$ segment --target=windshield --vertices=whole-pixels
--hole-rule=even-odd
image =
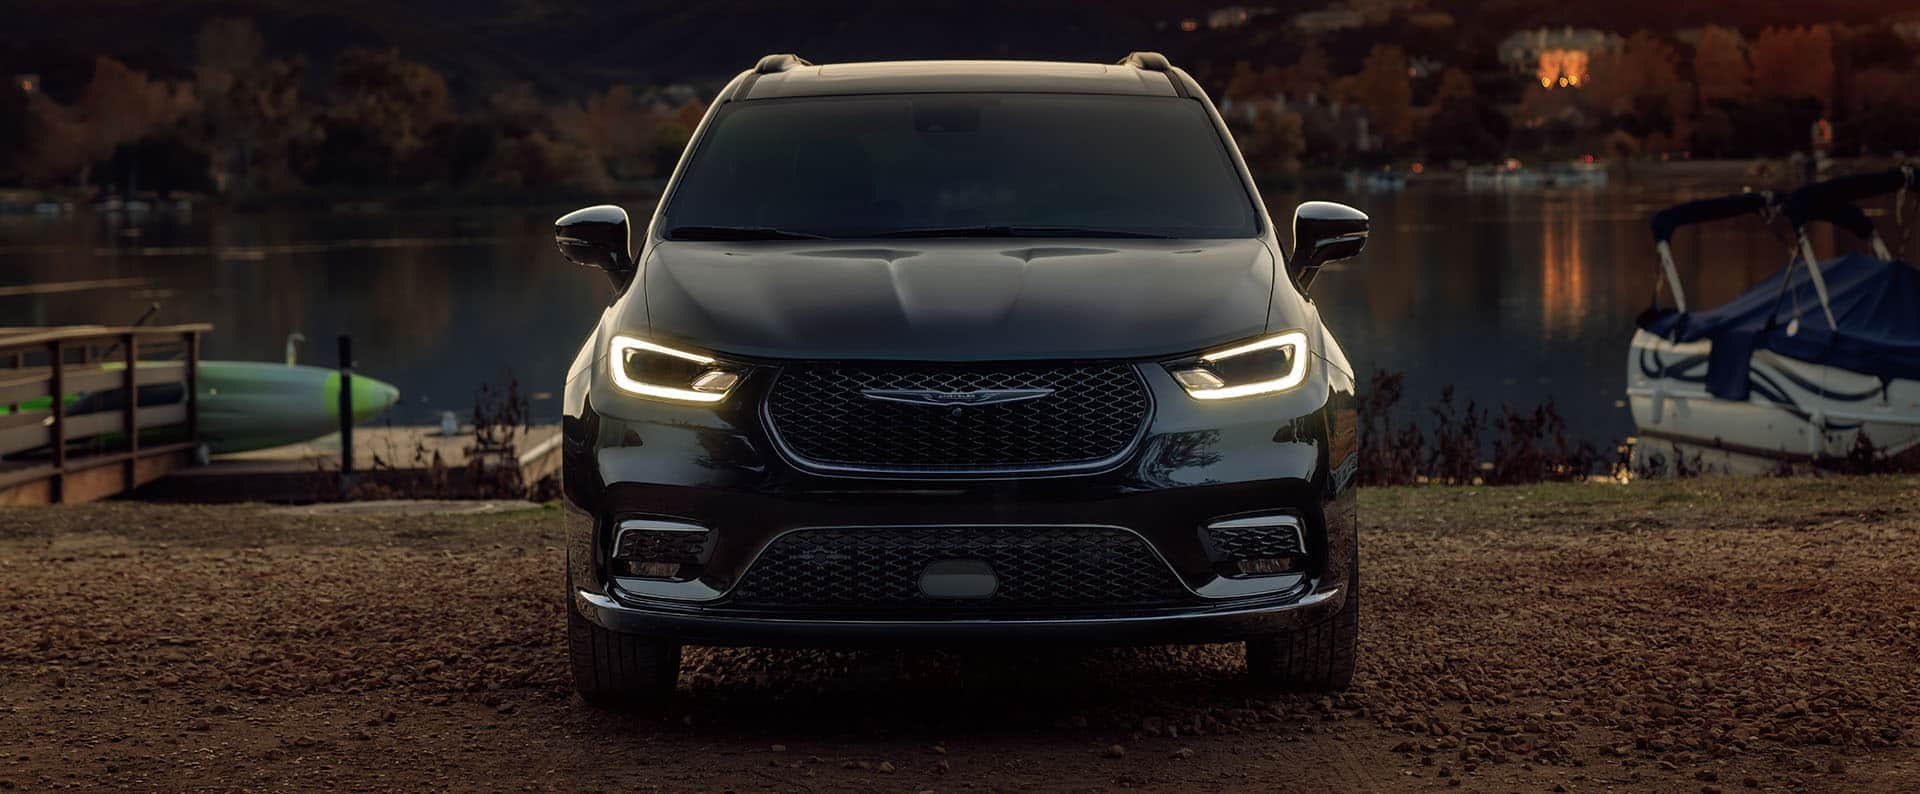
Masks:
[[[919,94],[796,98],[729,103],[717,111],[662,217],[668,239],[779,239],[976,236],[1221,238],[1254,236],[1258,230],[1254,204],[1202,103],[1181,98],[1044,94]]]

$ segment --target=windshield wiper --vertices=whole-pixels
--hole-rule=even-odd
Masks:
[[[825,235],[766,227],[694,226],[677,226],[667,232],[667,238],[678,240],[719,241],[783,240],[818,240],[831,239]]]
[[[877,238],[996,237],[1066,237],[1166,239],[1166,235],[1127,230],[1061,226],[1030,226],[984,225],[965,227],[935,227],[895,230],[876,233],[870,236]]]

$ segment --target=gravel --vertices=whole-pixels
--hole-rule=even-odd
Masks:
[[[73,787],[414,789],[431,784],[501,788],[827,789],[946,790],[973,788],[1236,790],[1271,787],[1343,790],[1914,790],[1920,778],[1920,479],[1730,480],[1495,488],[1413,488],[1363,491],[1365,598],[1359,675],[1352,691],[1330,696],[1263,696],[1245,687],[1237,646],[1097,650],[827,651],[692,649],[672,713],[657,718],[592,712],[569,695],[563,657],[559,512],[552,507],[441,516],[421,511],[319,511],[111,503],[64,508],[0,509],[0,790]]]

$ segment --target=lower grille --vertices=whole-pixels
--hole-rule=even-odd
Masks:
[[[1186,593],[1171,571],[1137,535],[1115,528],[990,526],[817,529],[791,531],[773,541],[731,591],[735,604],[789,608],[949,609],[966,611],[1058,608],[1083,609],[1161,605],[1179,601]],[[920,578],[930,564],[945,560],[980,560],[992,568],[999,584],[990,597],[969,599],[935,598],[921,594]]]

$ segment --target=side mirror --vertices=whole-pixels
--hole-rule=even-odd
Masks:
[[[1357,256],[1362,251],[1369,233],[1370,220],[1366,214],[1349,206],[1331,202],[1311,201],[1300,204],[1296,211],[1293,223],[1294,248],[1288,262],[1291,275],[1300,289],[1306,291],[1323,265]]]
[[[612,205],[598,205],[577,210],[561,217],[555,223],[555,241],[558,249],[566,259],[578,265],[603,269],[613,282],[616,289],[624,289],[636,270],[630,248],[630,227],[628,215],[622,208]]]

